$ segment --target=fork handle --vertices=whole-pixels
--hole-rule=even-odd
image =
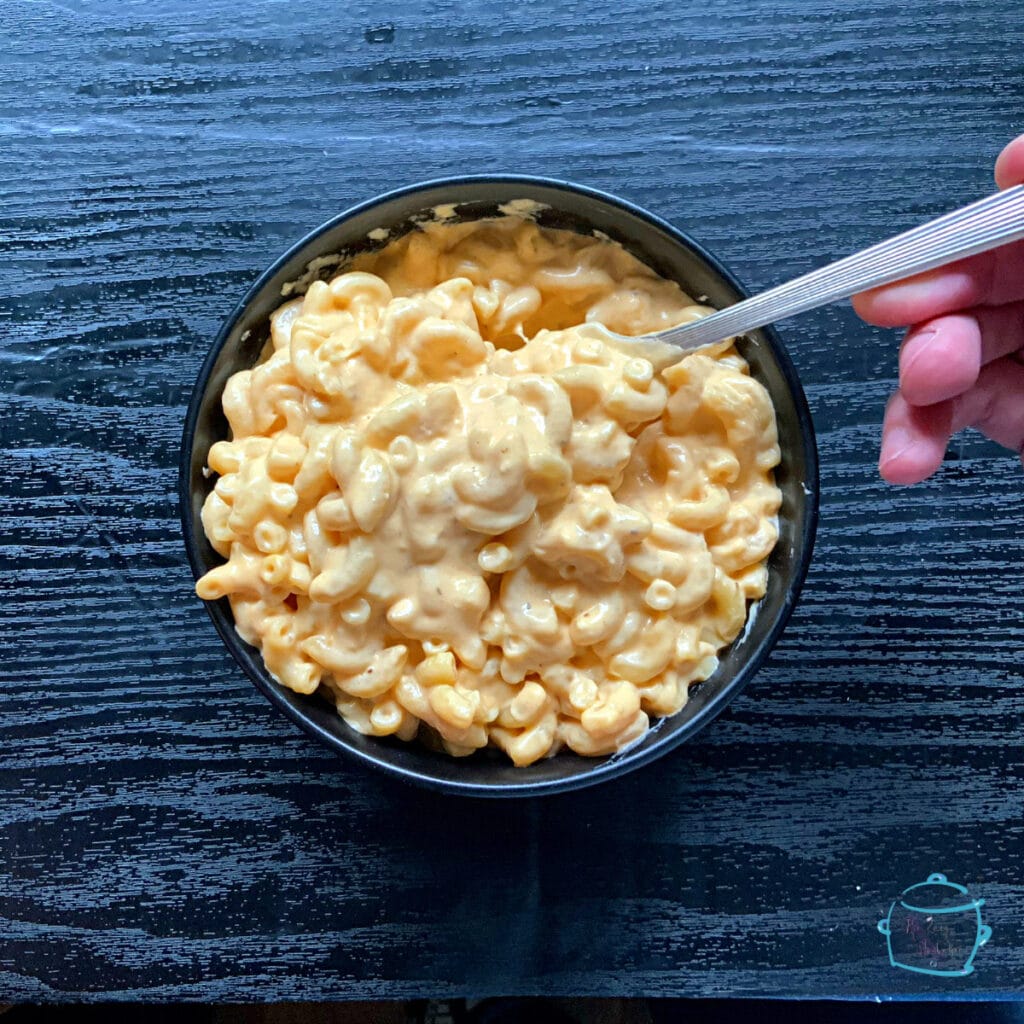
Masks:
[[[943,265],[1024,238],[1024,185],[1019,185],[990,196],[833,263],[691,323],[658,333],[658,339],[688,350],[738,335],[784,318],[849,297],[861,291],[887,284]]]

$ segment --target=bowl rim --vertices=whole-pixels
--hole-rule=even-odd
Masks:
[[[384,749],[378,755],[349,744],[300,711],[288,699],[284,688],[246,654],[232,617],[224,613],[219,601],[202,601],[224,645],[257,689],[291,722],[335,752],[398,779],[448,794],[493,798],[531,797],[585,789],[635,770],[662,757],[711,723],[744,689],[765,662],[784,631],[805,582],[816,539],[820,494],[819,461],[813,420],[800,379],[786,347],[771,324],[760,329],[785,380],[796,411],[806,468],[802,483],[805,497],[799,561],[787,584],[779,612],[765,637],[754,647],[737,672],[695,717],[669,734],[657,738],[645,749],[629,749],[594,761],[592,770],[564,778],[530,781],[525,767],[523,782],[488,784],[468,778],[464,781],[442,778],[393,763]],[[326,233],[351,218],[410,195],[434,189],[486,184],[536,186],[577,195],[611,205],[651,225],[691,252],[743,298],[751,294],[727,268],[702,245],[669,222],[630,201],[610,193],[562,179],[522,174],[473,174],[430,179],[393,189],[352,206],[312,229],[278,256],[256,279],[226,317],[198,371],[184,418],[178,477],[179,516],[189,565],[196,580],[203,574],[203,564],[193,535],[191,469],[196,429],[209,378],[234,328],[264,287],[287,264]],[[310,260],[324,253],[309,253]]]

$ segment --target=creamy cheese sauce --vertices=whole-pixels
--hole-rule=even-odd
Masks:
[[[505,218],[461,224],[428,223],[284,305],[272,317],[271,346],[259,366],[231,377],[222,399],[232,438],[212,446],[208,466],[220,476],[202,512],[208,538],[226,560],[196,584],[202,598],[229,597],[240,635],[260,649],[268,669],[281,684],[307,694],[323,688],[351,727],[372,735],[430,736],[458,756],[494,743],[522,766],[567,747],[585,756],[617,752],[642,737],[652,716],[672,715],[684,705],[689,686],[714,672],[718,654],[745,626],[749,601],[764,595],[780,500],[771,472],[780,459],[770,396],[728,342],[664,368],[609,342],[606,330],[636,336],[686,322],[709,312],[611,241],[539,228],[517,207]]]

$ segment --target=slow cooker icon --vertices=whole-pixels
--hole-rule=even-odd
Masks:
[[[992,936],[992,928],[982,922],[981,909],[985,899],[972,897],[964,886],[951,882],[942,873],[934,873],[924,882],[910,886],[891,904],[887,917],[877,923],[878,930],[886,937],[891,966],[925,974],[952,977],[968,975],[974,971],[973,961],[978,951]]]

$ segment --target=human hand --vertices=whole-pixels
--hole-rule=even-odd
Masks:
[[[884,480],[897,484],[912,484],[924,480],[940,467],[951,435],[969,425],[1024,457],[1024,242],[1018,242],[853,297],[854,310],[868,323],[889,328],[910,325],[899,355],[899,387],[888,403],[884,419],[879,469]],[[1022,135],[1004,148],[995,165],[996,184],[1003,189],[1024,182],[1024,139]]]

